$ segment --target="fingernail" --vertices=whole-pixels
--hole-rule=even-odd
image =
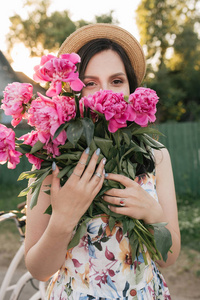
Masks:
[[[105,166],[106,160],[105,156],[102,161]]]
[[[55,161],[53,161],[52,166],[52,170],[55,171],[56,169],[56,165]]]
[[[85,150],[85,153],[88,154],[89,154],[90,148],[88,146]]]
[[[108,177],[108,173],[104,173],[106,174],[103,176]]]
[[[99,147],[96,151],[96,154],[99,155],[100,153],[100,149]]]

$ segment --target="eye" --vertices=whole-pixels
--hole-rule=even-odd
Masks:
[[[123,83],[123,80],[121,79],[114,79],[112,83],[115,85],[118,85]]]
[[[86,87],[91,87],[95,86],[95,82],[91,81],[90,82],[86,82],[84,83]]]

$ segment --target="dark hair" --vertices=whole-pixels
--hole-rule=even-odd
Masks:
[[[98,38],[100,39],[95,39],[90,41],[83,46],[78,52],[81,58],[81,62],[79,66],[79,75],[80,79],[83,79],[85,71],[90,60],[94,55],[103,51],[108,50],[112,50],[116,52],[120,57],[123,61],[126,73],[129,83],[130,93],[133,93],[138,86],[137,79],[135,73],[128,56],[125,51],[121,46],[114,42],[108,39],[104,38]]]
[[[99,38],[90,41],[83,46],[78,52],[78,53],[81,58],[81,62],[78,67],[79,75],[80,79],[83,80],[86,68],[91,58],[96,54],[106,50],[112,50],[116,52],[120,57],[122,60],[124,64],[125,69],[129,84],[130,93],[133,93],[138,86],[137,79],[135,74],[134,69],[131,64],[130,60],[124,49],[120,45],[109,39],[103,38]],[[139,163],[137,167],[136,174],[137,175],[143,174],[146,173],[151,172],[153,171],[155,166],[154,161],[153,154],[149,151],[151,150],[146,150],[149,152],[150,156],[149,158],[143,157],[143,162]],[[135,156],[137,153],[131,158],[132,162],[135,162]]]

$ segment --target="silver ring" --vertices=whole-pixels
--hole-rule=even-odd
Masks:
[[[124,198],[120,198],[119,205],[121,206],[125,206],[125,199]]]
[[[80,165],[85,165],[86,167],[86,163],[79,161],[78,163],[82,164]]]
[[[95,175],[100,178],[103,176],[99,173],[97,172],[96,172],[95,171]]]
[[[75,176],[81,177],[81,175],[79,175],[74,172],[71,174],[77,175]]]

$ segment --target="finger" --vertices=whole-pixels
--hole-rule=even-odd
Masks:
[[[106,158],[103,158],[99,164],[96,170],[91,179],[91,182],[95,184],[97,184],[104,180],[105,170],[104,172],[104,167],[106,162]]]
[[[83,173],[87,164],[88,157],[89,153],[89,148],[86,148],[86,149],[82,154],[79,161],[78,162],[72,174],[74,179],[77,178],[77,180],[79,180]]]
[[[129,216],[131,216],[130,208],[126,207],[117,207],[110,205],[108,206],[111,211],[115,213],[124,215]]]
[[[119,182],[126,187],[130,187],[133,186],[134,182],[133,180],[123,175],[117,174],[109,173],[107,174],[106,175],[106,179],[111,180],[113,180]]]
[[[51,190],[51,196],[55,197],[54,196],[56,193],[57,195],[57,193],[60,189],[60,178],[57,177],[59,173],[59,169],[54,161],[52,164],[52,175]]]
[[[93,192],[95,195],[98,194],[101,189],[102,188],[105,177],[105,174],[104,165],[106,161],[106,160],[107,159],[103,158],[99,165],[99,166],[96,173],[102,174],[102,176],[100,177],[95,174],[94,174],[92,179],[91,182],[93,186]]]
[[[103,199],[103,200],[111,204],[111,205],[126,206],[124,205],[129,206],[129,202],[127,198],[114,197],[106,196],[104,194]]]
[[[99,147],[93,154],[85,171],[82,177],[82,180],[89,182],[91,179],[95,171],[96,165],[99,157],[100,151]]]
[[[125,189],[119,189],[113,188],[109,190],[104,193],[104,194],[108,196],[121,198],[125,198]],[[107,180],[107,177],[106,178]]]
[[[117,207],[110,205],[108,207],[111,211],[115,213],[120,214],[131,217],[131,218],[138,219],[143,219],[144,216],[143,212],[139,209],[133,210],[133,208],[127,207],[126,206],[122,207]]]

